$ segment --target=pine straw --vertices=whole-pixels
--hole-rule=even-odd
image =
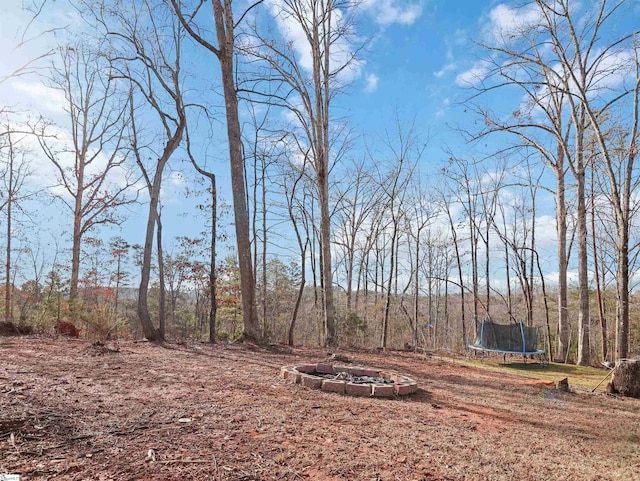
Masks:
[[[121,343],[118,351],[106,356],[86,356],[86,344],[75,341],[25,338],[0,338],[0,472],[22,474],[24,479],[259,480],[611,480],[640,480],[640,401],[591,393],[588,388],[572,386],[573,392],[561,394],[547,385],[508,371],[496,372],[406,353],[347,353],[358,363],[384,369],[393,369],[418,381],[421,390],[414,396],[392,400],[347,397],[287,384],[279,376],[280,366],[326,359],[326,351],[298,349],[289,351],[239,346],[157,346],[147,343]]]

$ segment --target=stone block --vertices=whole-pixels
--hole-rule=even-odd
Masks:
[[[372,384],[364,384],[346,383],[345,391],[347,395],[356,396],[367,396],[365,397],[371,396]]]
[[[363,376],[364,370],[364,368],[355,366],[353,367],[349,367],[342,366],[338,367],[334,367],[335,370],[345,371],[349,373],[354,376]]]
[[[293,370],[288,370],[285,374],[285,379],[289,382],[295,383],[299,382],[298,378],[301,374]]]
[[[312,373],[316,371],[316,364],[303,364],[295,367],[298,372],[305,373]]]
[[[345,393],[345,388],[346,382],[338,380],[328,380],[326,379],[322,381],[321,389],[324,391],[340,393]]]
[[[317,363],[315,371],[322,374],[334,374],[333,364],[323,363]]]
[[[394,384],[395,389],[396,393],[400,396],[408,395],[417,392],[417,383],[413,382],[405,382],[403,383],[398,383]]]
[[[324,379],[313,376],[305,375],[304,375],[305,374],[301,375],[301,384],[306,387],[308,387],[314,389],[320,389],[322,385]]]
[[[370,369],[366,368],[363,368],[362,371],[364,372],[360,375],[362,376],[375,377],[383,378],[382,377],[379,370]]]
[[[372,387],[372,395],[375,397],[393,397],[395,394],[395,388],[393,384],[374,384]]]

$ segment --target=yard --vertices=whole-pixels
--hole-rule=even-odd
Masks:
[[[129,342],[105,345],[76,340],[24,337],[0,337],[0,474],[21,474],[21,479],[100,480],[464,480],[640,480],[640,401],[590,391],[607,372],[566,366],[507,365],[401,352],[339,352],[361,365],[396,371],[419,382],[418,393],[397,399],[362,398],[324,392],[285,382],[280,375],[281,366],[328,359],[326,350],[277,347],[267,349],[249,345],[158,345]],[[554,381],[568,375],[571,393],[556,391]]]

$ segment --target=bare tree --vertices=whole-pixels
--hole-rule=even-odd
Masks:
[[[450,191],[449,186],[442,186],[438,188],[439,203],[440,205],[440,211],[444,213],[450,232],[451,239],[454,249],[458,282],[457,283],[460,290],[460,312],[462,328],[462,337],[466,336],[467,327],[465,289],[463,270],[463,253],[461,250],[461,243],[459,240],[457,226],[457,220],[454,216],[455,197]],[[447,280],[447,286],[449,281]]]
[[[404,128],[396,118],[396,131],[392,133],[387,132],[386,144],[391,156],[389,164],[389,171],[379,177],[381,181],[380,186],[384,211],[388,219],[387,230],[390,235],[390,251],[388,276],[386,280],[386,299],[383,320],[381,346],[384,350],[388,343],[390,311],[393,281],[396,280],[396,292],[397,288],[399,253],[399,243],[401,235],[401,229],[406,223],[406,203],[408,189],[416,166],[421,158],[426,146],[420,143],[418,136],[415,131],[415,124]]]
[[[21,143],[25,136],[15,133],[16,129],[8,120],[0,132],[0,174],[3,190],[0,194],[0,210],[6,217],[5,274],[5,295],[4,316],[6,321],[12,321],[13,314],[12,305],[12,295],[13,291],[12,274],[14,270],[12,264],[12,242],[15,236],[15,211],[24,212],[23,202],[33,195],[26,190],[26,181],[32,174],[27,156],[28,153]]]
[[[208,318],[209,322],[209,343],[214,344],[216,340],[217,300],[217,271],[216,267],[218,226],[218,196],[216,180],[216,174],[201,167],[192,153],[189,133],[187,129],[187,152],[190,160],[193,166],[199,174],[208,179],[210,183],[211,203],[211,222],[210,245],[209,272],[209,290],[210,306]]]
[[[616,233],[616,262],[617,266],[616,281],[617,298],[616,321],[616,359],[627,358],[629,349],[630,231],[634,210],[632,203],[639,184],[635,164],[640,142],[639,126],[640,106],[640,37],[636,32],[606,46],[585,64],[573,80],[577,88],[576,96],[584,106],[584,111],[597,148],[597,158],[602,162],[609,184],[606,193],[613,211]],[[594,99],[593,88],[601,88],[597,82],[603,74],[618,75],[631,78],[630,85],[624,84],[620,91]],[[618,2],[607,8],[607,2],[602,0],[593,29],[593,35],[588,46],[594,49],[599,31],[605,28],[605,20],[623,5]],[[620,59],[622,53],[629,53],[629,60]],[[621,104],[625,97],[631,97],[625,104]],[[572,41],[577,42],[579,37],[574,36]]]
[[[625,2],[601,0],[595,5],[574,6],[567,0],[535,0],[527,4],[531,14],[526,20],[515,22],[495,35],[492,43],[481,44],[491,54],[485,60],[482,78],[476,78],[478,94],[484,95],[515,85],[523,94],[520,104],[511,117],[496,114],[488,108],[475,105],[475,109],[483,118],[487,127],[477,137],[483,137],[494,132],[510,132],[519,139],[519,144],[535,148],[556,173],[556,212],[559,242],[558,249],[560,282],[559,291],[559,357],[566,357],[568,350],[568,331],[566,270],[567,264],[567,218],[565,185],[566,167],[570,168],[576,183],[578,259],[580,299],[578,330],[578,363],[586,364],[590,363],[590,333],[585,185],[585,174],[588,166],[584,158],[586,132],[594,118],[594,102],[602,104],[605,79],[616,62],[613,53],[627,36],[603,43],[605,28],[614,22],[616,12],[623,9]]]
[[[251,244],[249,218],[246,196],[245,173],[245,162],[243,154],[242,138],[240,125],[236,84],[235,41],[237,35],[231,0],[212,0],[213,14],[212,18],[215,29],[215,40],[207,38],[207,27],[202,27],[201,20],[205,25],[210,23],[199,18],[200,9],[206,3],[201,1],[184,2],[180,0],[170,0],[175,13],[184,27],[195,41],[216,57],[219,62],[224,95],[230,163],[237,252],[239,262],[242,297],[242,309],[244,325],[244,337],[249,340],[260,342],[262,338],[257,317],[255,297],[255,283],[251,255]]]
[[[336,218],[339,226],[335,231],[335,244],[343,251],[344,263],[346,274],[346,301],[347,313],[352,312],[353,308],[353,286],[355,278],[354,273],[356,266],[356,260],[358,241],[363,235],[363,231],[370,220],[371,212],[380,198],[381,191],[376,186],[374,176],[364,161],[354,162],[344,177],[348,182],[337,194],[339,199]]]
[[[250,121],[244,135],[245,139],[245,159],[252,167],[247,174],[247,183],[251,190],[252,195],[248,202],[250,211],[251,229],[253,236],[253,260],[254,274],[259,290],[260,316],[262,323],[262,337],[266,340],[270,330],[270,320],[267,314],[268,262],[268,246],[273,225],[268,222],[269,207],[274,204],[271,198],[270,175],[274,165],[279,161],[286,148],[285,138],[288,134],[272,130],[269,123],[271,119],[271,109],[268,104],[264,109],[262,105],[254,104],[248,104]]]
[[[47,0],[28,0],[22,3],[23,10],[31,15],[31,19],[24,28],[20,28],[16,31],[15,42],[12,49],[12,53],[19,52],[35,41],[56,33],[57,31],[66,29],[65,27],[59,26],[42,31],[34,31],[34,24],[45,8]],[[0,72],[0,85],[11,79],[37,74],[44,67],[41,61],[55,55],[55,48],[46,47],[39,53],[28,59],[21,55],[21,64],[10,67],[6,72],[4,68],[9,66],[9,62],[2,64]],[[4,106],[0,106],[0,113],[4,114],[10,111],[12,107]],[[6,131],[0,131],[0,136],[5,135]]]
[[[626,2],[602,0],[584,16],[577,13],[568,0],[558,1],[551,4],[538,0],[543,25],[546,29],[554,52],[557,56],[560,68],[555,70],[555,84],[566,93],[571,118],[574,128],[574,154],[568,157],[577,185],[578,256],[580,299],[578,345],[578,364],[590,364],[590,328],[587,244],[586,189],[585,173],[589,165],[585,157],[588,128],[593,130],[605,160],[607,156],[604,134],[599,122],[598,111],[606,109],[619,98],[619,93],[607,94],[606,84],[602,79],[608,75],[618,74],[622,67],[618,55],[621,45],[634,38],[635,33],[626,34],[603,45],[601,39],[607,28],[624,8]],[[637,118],[638,114],[637,99],[639,81],[635,80],[632,90],[635,94],[629,153],[636,150]],[[619,266],[619,289],[623,287],[628,297],[628,259]],[[621,226],[628,223],[623,199],[618,198],[616,203]],[[624,251],[628,250],[628,244],[623,227],[619,230],[621,259],[625,258]],[[636,60],[633,72],[637,80],[638,70],[638,56],[636,44],[632,45]],[[623,305],[629,307],[623,295],[621,320],[625,317]],[[632,169],[634,153],[628,161]]]
[[[450,204],[454,203],[460,205],[465,216],[464,225],[468,230],[468,236],[466,240],[469,246],[468,251],[470,256],[471,272],[471,288],[473,308],[473,320],[478,321],[480,312],[479,283],[479,251],[478,247],[480,236],[478,232],[479,220],[481,214],[479,206],[480,188],[478,184],[477,166],[475,161],[469,161],[451,156],[448,166],[443,169],[442,173],[453,182],[446,186],[449,191],[445,205],[451,228],[456,242],[460,242],[457,231],[456,221],[451,214]],[[462,280],[462,258],[458,256],[459,274],[461,286],[465,285]],[[457,254],[462,254],[459,250]]]
[[[41,118],[35,129],[38,140],[45,155],[55,168],[57,185],[53,186],[62,188],[65,194],[57,196],[71,212],[73,220],[70,295],[72,306],[77,301],[82,238],[90,230],[104,224],[118,224],[122,220],[118,215],[117,209],[136,200],[128,194],[129,188],[135,180],[127,167],[128,151],[126,136],[129,109],[126,101],[119,96],[111,67],[104,55],[86,46],[75,46],[70,45],[58,48],[58,63],[52,66],[50,81],[51,87],[61,92],[66,99],[65,112],[68,117],[66,127],[70,134],[70,146],[51,135],[53,125]]]
[[[185,74],[182,69],[182,52],[185,33],[179,22],[175,19],[172,9],[162,2],[152,2],[145,0],[126,5],[105,0],[97,5],[84,4],[85,13],[93,12],[99,25],[110,41],[109,54],[113,71],[112,77],[119,79],[128,86],[130,122],[130,148],[146,182],[149,198],[149,205],[141,263],[141,275],[138,296],[137,311],[146,338],[153,341],[162,340],[162,334],[154,327],[148,305],[148,293],[150,281],[154,234],[161,227],[159,223],[161,186],[166,166],[183,141],[187,121],[186,104],[183,93]],[[158,140],[146,138],[150,135],[135,118],[145,112],[157,121],[159,126]],[[147,158],[156,158],[152,165],[147,165]],[[157,258],[162,261],[160,251]]]
[[[335,133],[331,121],[331,102],[348,81],[351,70],[358,68],[357,51],[345,46],[353,43],[350,15],[354,5],[350,0],[282,0],[271,5],[271,13],[285,32],[289,27],[300,29],[305,40],[299,45],[289,38],[279,41],[262,34],[255,28],[243,48],[247,54],[262,61],[268,69],[268,75],[260,74],[247,89],[259,95],[261,83],[266,79],[282,86],[277,93],[269,92],[266,101],[284,107],[294,114],[306,143],[311,152],[311,159],[315,174],[320,212],[321,275],[323,286],[325,345],[336,344],[336,332],[331,243],[331,214],[329,192],[329,180],[332,137]]]
[[[612,211],[615,231],[614,243],[615,251],[617,304],[616,313],[616,359],[627,358],[629,349],[629,323],[630,261],[632,246],[630,241],[632,224],[632,220],[637,208],[633,199],[639,185],[635,164],[639,144],[638,123],[638,110],[640,86],[640,64],[636,63],[637,78],[634,88],[630,125],[623,121],[620,115],[620,121],[610,126],[607,133],[602,122],[596,116],[594,124],[598,141],[597,159],[604,169],[607,180],[604,192]],[[602,323],[603,333],[603,355],[606,355],[606,321]],[[604,320],[603,308],[599,298],[599,312]],[[638,58],[636,50],[636,62]]]
[[[307,195],[305,191],[306,161],[299,165],[292,162],[290,166],[284,167],[281,176],[281,187],[285,193],[286,207],[286,211],[295,233],[300,259],[301,276],[295,303],[291,314],[287,339],[289,345],[293,346],[296,325],[306,283],[306,263],[308,249],[310,244],[309,225],[310,224],[305,207],[306,202],[305,198]]]
[[[115,291],[114,310],[117,317],[119,314],[120,288],[123,282],[127,280],[129,273],[126,267],[126,259],[132,246],[121,236],[117,236],[110,239],[109,245],[110,253],[112,257],[111,262],[115,264],[115,272],[113,275],[113,280],[115,280]]]
[[[419,347],[419,332],[420,292],[420,267],[423,263],[421,248],[423,241],[423,232],[433,221],[435,211],[431,207],[432,202],[428,193],[428,186],[419,180],[412,184],[412,194],[409,201],[407,228],[411,244],[409,248],[414,261],[411,270],[413,278],[414,295],[413,304],[413,338],[414,350]],[[427,279],[428,302],[427,317],[428,324],[431,324],[433,311],[432,306],[432,297],[435,273],[433,255],[433,244],[427,243],[427,263],[430,268]],[[435,346],[435,328],[433,340]]]

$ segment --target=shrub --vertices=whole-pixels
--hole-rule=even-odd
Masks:
[[[74,338],[79,338],[80,334],[80,331],[73,323],[65,321],[60,321],[56,326],[56,332],[61,335]]]

